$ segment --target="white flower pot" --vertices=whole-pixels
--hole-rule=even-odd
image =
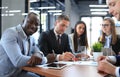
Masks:
[[[98,57],[103,55],[103,52],[93,52],[93,56],[95,61],[97,61],[97,59]]]

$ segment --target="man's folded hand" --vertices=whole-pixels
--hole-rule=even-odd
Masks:
[[[40,64],[41,64],[42,60],[40,57],[32,55],[30,59],[29,59],[27,63],[28,63],[29,66],[34,66]]]

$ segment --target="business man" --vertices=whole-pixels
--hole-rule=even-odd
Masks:
[[[120,20],[120,0],[106,0],[106,2],[109,8],[109,13],[113,15],[119,22]]]
[[[105,72],[106,73],[114,75],[118,77],[120,77],[120,67],[117,67],[112,64],[116,64],[120,66],[120,56],[110,56],[108,57],[102,56],[98,58],[99,65],[98,66],[98,70],[101,71]],[[120,21],[120,0],[106,0],[106,2],[109,7],[109,13],[113,15],[116,19]]]
[[[2,35],[0,43],[0,77],[40,77],[35,74],[28,72],[22,70],[21,68],[24,66],[34,66],[38,64],[43,64],[47,62],[45,61],[47,61],[42,52],[41,53],[38,47],[37,47],[34,41],[34,40],[31,35],[37,31],[39,25],[39,21],[38,17],[36,13],[31,12],[31,13],[28,14],[26,18],[25,18],[23,23],[18,25],[18,26],[7,29]]]
[[[60,15],[60,17],[59,15],[55,23],[54,29],[44,32],[41,33],[40,37],[38,43],[39,41],[39,46],[41,51],[47,56],[48,60],[48,62],[51,62],[57,60],[55,61],[60,61],[65,60],[63,61],[73,60],[71,59],[75,56],[71,53],[70,45],[69,47],[68,35],[63,32],[67,29],[67,28],[69,25],[69,20],[68,16],[64,15]]]

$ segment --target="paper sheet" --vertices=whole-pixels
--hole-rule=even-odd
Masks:
[[[73,62],[65,61],[60,61],[55,63],[60,63],[70,65],[74,64],[81,65],[87,65],[94,66],[98,66],[98,63],[93,61],[77,61]]]
[[[74,64],[79,65],[85,65],[94,66],[98,66],[98,63],[93,61],[76,61],[72,62],[68,61],[60,61],[58,62],[53,62],[56,63],[61,64],[74,65]],[[44,67],[46,64],[42,65],[37,65],[37,67]]]

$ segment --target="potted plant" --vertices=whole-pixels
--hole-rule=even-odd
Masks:
[[[102,43],[98,42],[97,42],[92,45],[93,53],[94,60],[97,61],[97,58],[102,55],[104,54],[101,52],[103,45]]]
[[[96,52],[101,52],[103,45],[102,43],[98,42],[97,42],[93,44],[92,47],[95,53]]]

